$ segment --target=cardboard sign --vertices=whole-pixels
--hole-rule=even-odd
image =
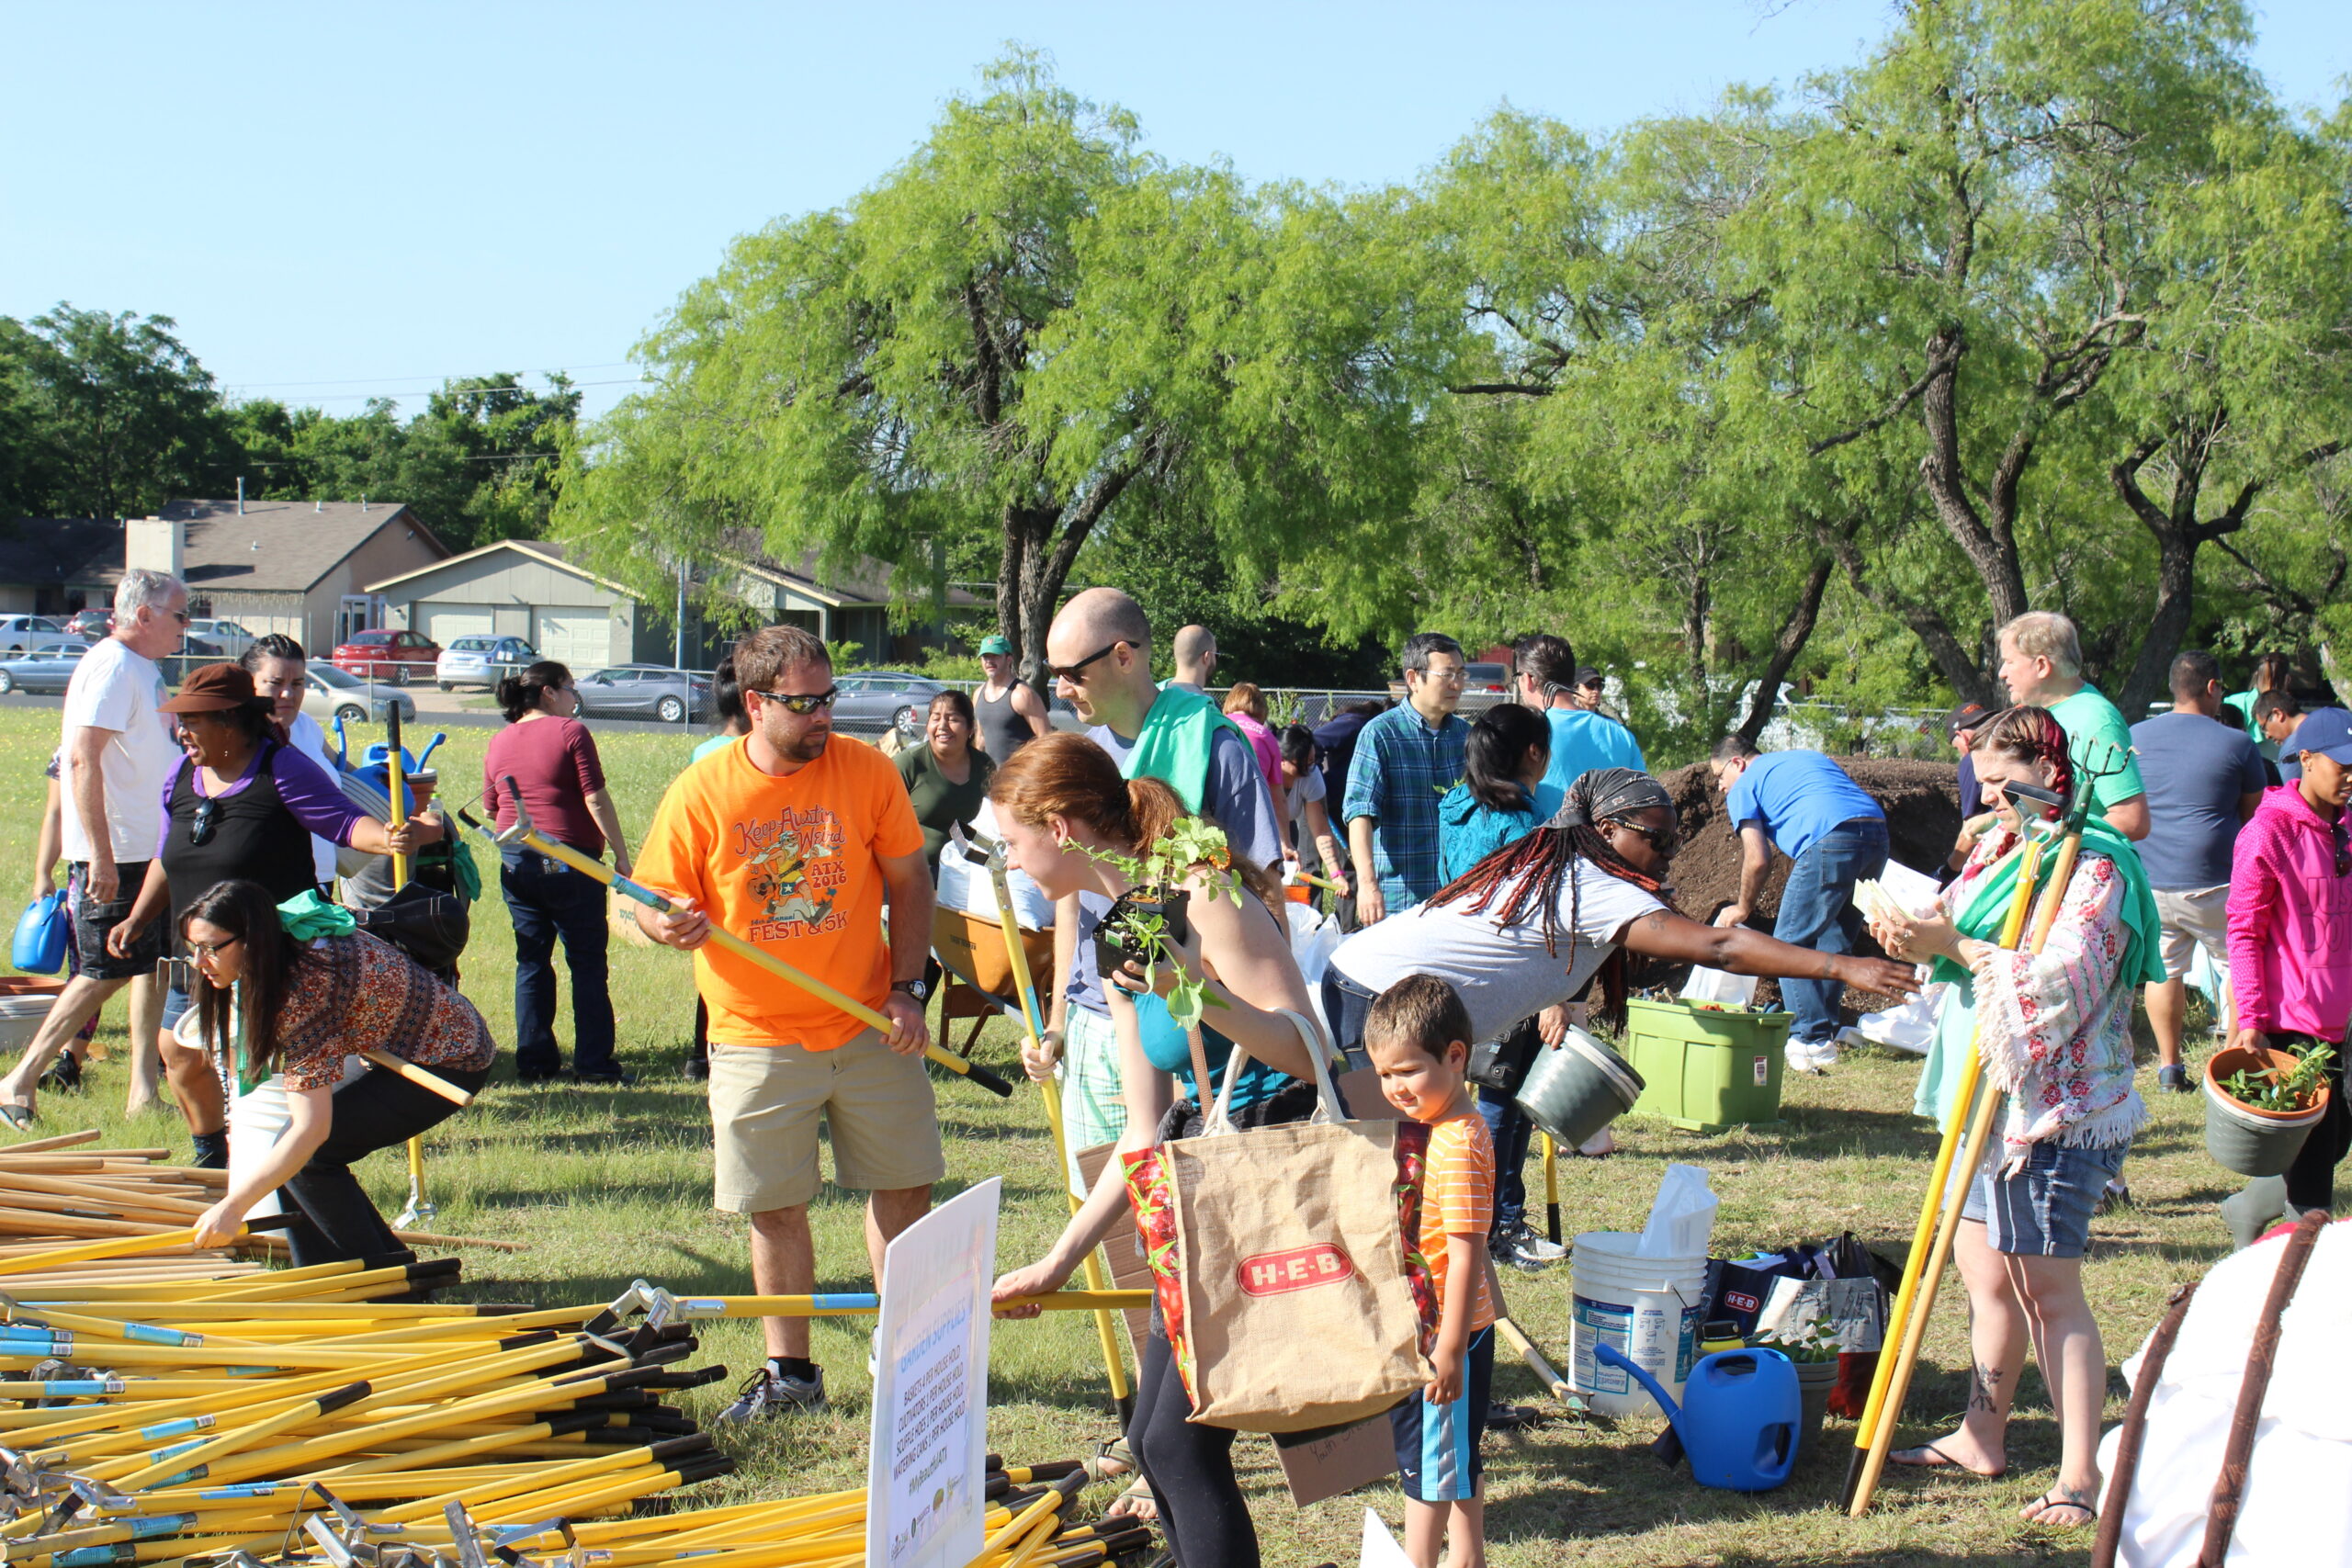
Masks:
[[[993,1272],[1001,1182],[990,1178],[913,1224],[890,1243],[885,1256],[870,1438],[865,1562],[876,1568],[963,1568],[984,1545],[987,1375]]]

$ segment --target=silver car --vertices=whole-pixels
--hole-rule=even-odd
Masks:
[[[846,731],[878,732],[893,728],[911,736],[921,731],[932,697],[949,688],[942,682],[905,671],[876,671],[836,676],[835,684],[839,694],[834,709],[834,723]]]
[[[712,687],[709,679],[669,667],[632,664],[601,670],[575,681],[582,716],[647,719],[667,724],[684,724],[691,715],[697,722],[707,716]]]
[[[45,648],[0,660],[0,694],[20,691],[38,694],[62,694],[90,643],[77,642],[68,645]]]
[[[505,675],[518,671],[539,660],[538,652],[523,637],[509,636],[469,636],[458,637],[444,649],[436,661],[435,679],[440,690],[447,692],[460,684],[492,687]]]
[[[413,720],[417,712],[413,701],[385,682],[369,682],[352,676],[330,664],[313,661],[307,665],[307,680],[302,709],[331,733],[338,717],[347,725],[386,723],[388,712],[397,706],[404,724]]]
[[[222,658],[232,660],[240,658],[255,639],[255,636],[234,620],[200,618],[189,621],[187,630],[189,637],[202,639],[220,649]]]
[[[0,615],[0,654],[13,656],[43,649],[75,643],[87,647],[89,641],[69,633],[61,623],[49,617],[31,615]]]

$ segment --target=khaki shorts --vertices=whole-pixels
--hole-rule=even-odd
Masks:
[[[2168,980],[2182,978],[2192,964],[2195,946],[2202,944],[2217,962],[2227,964],[2227,925],[2226,904],[2230,889],[2226,884],[2209,888],[2184,890],[2153,889],[2160,919],[2159,953]]]
[[[944,1179],[945,1168],[932,1086],[921,1056],[898,1055],[870,1029],[831,1050],[812,1051],[799,1045],[744,1046],[711,1042],[708,1089],[715,1139],[715,1206],[723,1212],[757,1213],[808,1204],[822,1186],[819,1166],[820,1118],[828,1124],[837,1186],[866,1191],[922,1188]]]

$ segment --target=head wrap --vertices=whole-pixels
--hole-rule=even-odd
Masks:
[[[1546,826],[1557,829],[1596,826],[1652,807],[1662,807],[1674,815],[1672,796],[1654,776],[1637,770],[1619,767],[1588,770],[1571,784],[1558,810]]]

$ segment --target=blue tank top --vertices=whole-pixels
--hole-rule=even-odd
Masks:
[[[1222,1089],[1226,1067],[1232,1055],[1232,1043],[1204,1021],[1201,1032],[1211,1080],[1204,1096],[1194,1082],[1192,1057],[1184,1032],[1175,1025],[1163,998],[1149,994],[1134,997],[1143,1048],[1153,1066],[1174,1075],[1182,1091],[1204,1109]],[[1235,1085],[1231,1103],[1235,1110],[1272,1097],[1295,1080],[1251,1055]]]

